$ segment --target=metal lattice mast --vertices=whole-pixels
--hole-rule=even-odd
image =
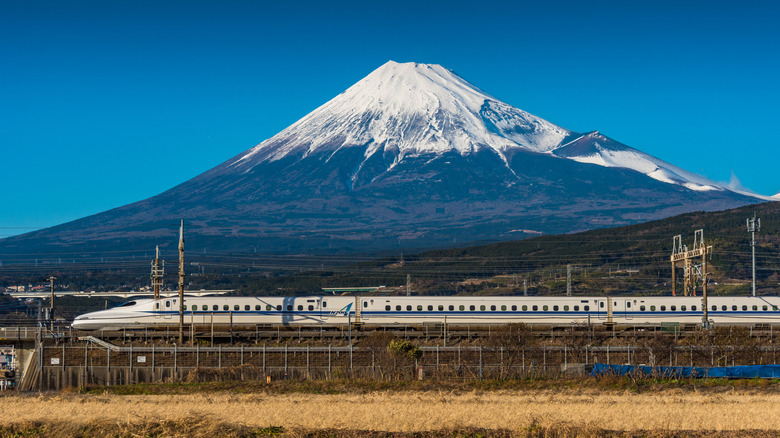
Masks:
[[[152,265],[151,277],[154,294],[154,299],[157,300],[160,298],[160,292],[163,280],[164,274],[164,261],[159,260],[159,245],[156,248],[156,255]]]
[[[184,308],[184,283],[185,279],[184,268],[184,250],[183,227],[183,219],[180,226],[179,255],[179,280],[178,284],[179,300],[179,343],[183,345]]]
[[[747,231],[752,234],[751,246],[752,252],[752,296],[755,297],[756,295],[756,259],[755,255],[756,237],[756,232],[760,231],[760,219],[757,219],[754,212],[754,218],[747,218]]]

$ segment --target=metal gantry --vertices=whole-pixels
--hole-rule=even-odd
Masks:
[[[681,235],[674,236],[673,241],[673,251],[670,258],[672,265],[672,290],[673,296],[676,296],[676,267],[678,263],[682,263],[684,271],[684,288],[683,292],[684,296],[696,296],[696,282],[697,278],[701,278],[702,288],[702,327],[709,328],[708,308],[707,297],[707,287],[708,277],[706,256],[712,254],[712,246],[706,246],[705,244],[703,228],[695,231],[693,247],[690,249],[685,245],[682,244],[682,239]],[[701,256],[701,264],[696,264],[695,259]]]

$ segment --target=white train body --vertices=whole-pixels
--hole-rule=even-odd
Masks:
[[[539,325],[561,325],[610,322],[620,325],[659,325],[666,322],[702,324],[702,299],[698,297],[529,297],[485,296],[415,297],[347,296],[304,296],[300,297],[185,297],[184,324],[232,324],[238,326],[258,325],[307,326],[340,326],[359,322],[366,327],[400,325],[410,326],[443,322],[449,326],[484,325],[502,325],[512,323]],[[73,328],[86,330],[170,326],[179,326],[179,298],[131,300],[115,308],[80,315],[73,322]],[[780,324],[780,296],[760,297],[708,297],[708,319],[717,325]]]

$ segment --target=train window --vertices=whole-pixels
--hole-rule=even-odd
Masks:
[[[589,311],[590,309],[589,310],[589,305],[585,305],[584,307],[584,311]]]
[[[396,311],[401,311],[402,309],[403,308],[399,305],[396,305]]]
[[[546,305],[543,306],[543,311],[548,311],[549,307]]]
[[[453,305],[449,305],[448,309],[450,310],[448,311],[452,311],[454,310],[454,306]]]
[[[411,305],[407,305],[406,309],[407,311],[411,311],[412,310],[412,306]]]
[[[672,311],[676,311],[676,306],[674,305],[672,305],[670,309]]]
[[[474,311],[475,310],[475,306],[474,305],[470,305],[469,308],[470,311]]]
[[[727,309],[728,309],[726,305],[722,305],[722,311],[727,311]]]
[[[250,309],[250,305],[245,305],[244,309],[245,311],[249,311]]]
[[[512,305],[511,308],[512,311],[517,311],[517,307],[516,305]]]
[[[778,306],[774,305],[773,304],[772,308],[775,312],[776,311],[778,310]]]
[[[366,308],[368,306],[368,302],[366,301],[363,302],[363,307]]]
[[[631,302],[626,302],[626,307],[629,308],[631,307]]]
[[[737,310],[737,306],[736,305],[732,305],[732,311],[736,311]]]
[[[752,308],[753,311],[757,311],[758,310],[758,306],[757,305],[753,305]]]
[[[523,305],[522,308],[523,311],[527,311],[528,310],[528,306],[527,305]]]
[[[538,306],[537,305],[533,305],[532,308],[533,311],[537,311],[538,310]]]
[[[314,310],[314,306],[312,305],[308,305],[308,309],[309,311],[313,311]]]
[[[293,310],[293,306],[288,304],[286,308],[287,308],[287,311],[291,311]]]
[[[183,305],[183,310],[186,311],[187,309],[187,305]]]
[[[491,305],[490,309],[491,311],[495,311],[496,310],[496,306],[495,305]]]
[[[327,303],[328,302],[324,301],[322,303],[322,308],[326,308],[327,307]]]
[[[576,305],[573,307],[574,311],[579,311],[579,307],[580,306]]]
[[[569,307],[568,305],[564,305],[563,308],[564,311],[569,311]]]
[[[196,311],[198,307],[196,306],[198,305],[193,305],[192,308],[193,311]],[[186,310],[186,307],[185,308]]]
[[[303,310],[303,306],[302,305],[298,305],[297,308],[298,311],[302,311]]]
[[[484,305],[480,305],[480,309],[481,311],[485,311],[486,310],[486,306]]]
[[[229,306],[227,305],[223,305],[223,309],[224,311],[228,311],[229,310]]]
[[[762,308],[762,310],[766,311],[768,310],[768,306],[767,305],[763,305]]]
[[[127,307],[134,306],[136,303],[136,301],[128,301],[130,302],[126,302],[116,307]],[[159,305],[158,303],[158,307],[159,309]]]
[[[234,304],[234,310],[236,311],[240,310],[240,306],[236,304],[235,306]]]
[[[428,311],[433,311],[433,307],[432,305],[428,305],[427,308]]]
[[[170,301],[166,301],[166,303],[165,301],[166,307],[171,307],[171,303]]]
[[[386,305],[385,308],[386,311],[390,311],[391,310],[391,306],[390,305]]]
[[[742,308],[743,311],[747,311],[747,305],[743,305]]]
[[[557,311],[559,310],[559,306],[555,305],[553,307],[553,311]]]
[[[692,305],[691,307],[691,311],[695,311],[697,310],[697,306],[696,305]]]
[[[465,306],[464,305],[460,305],[459,308],[460,311],[464,311],[465,310]]]
[[[640,305],[640,311],[644,311],[642,312],[646,311],[646,306],[644,305]]]
[[[650,311],[656,311],[656,307],[655,305],[651,305],[650,307]]]
[[[661,305],[660,308],[661,311],[666,311],[666,307],[665,305]]]
[[[711,308],[712,311],[717,311],[717,307],[716,305],[712,305]]]
[[[156,310],[159,310],[160,307],[160,303],[158,302],[156,302],[155,305]]]
[[[601,308],[604,308],[605,303],[602,301],[599,303]]]
[[[277,311],[282,311],[282,307],[281,305],[277,305],[276,308]]]
[[[687,306],[683,305],[681,307],[681,311],[685,311],[687,310]]]
[[[442,311],[444,310],[444,306],[442,305],[438,305],[438,311]]]
[[[422,305],[418,305],[417,307],[417,311],[421,311],[423,310],[423,306]]]
[[[507,306],[506,305],[502,305],[501,308],[502,311],[506,311],[507,310]]]

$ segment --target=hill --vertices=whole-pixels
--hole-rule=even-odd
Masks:
[[[392,285],[378,293],[404,293],[407,274],[412,278],[411,290],[416,294],[522,294],[524,280],[530,294],[560,294],[566,291],[567,264],[572,266],[572,285],[574,294],[671,294],[671,266],[672,236],[682,235],[684,244],[691,246],[695,230],[704,228],[706,244],[713,246],[713,254],[707,265],[710,275],[710,294],[749,293],[751,274],[750,234],[746,230],[746,219],[755,213],[762,220],[756,248],[758,288],[761,294],[778,294],[780,279],[780,202],[771,202],[719,212],[695,212],[642,224],[563,235],[538,237],[524,240],[455,249],[431,251],[413,255],[405,254],[328,270],[310,271],[289,276],[259,280],[243,278],[232,281],[244,294],[312,293],[323,287],[367,286]]]

